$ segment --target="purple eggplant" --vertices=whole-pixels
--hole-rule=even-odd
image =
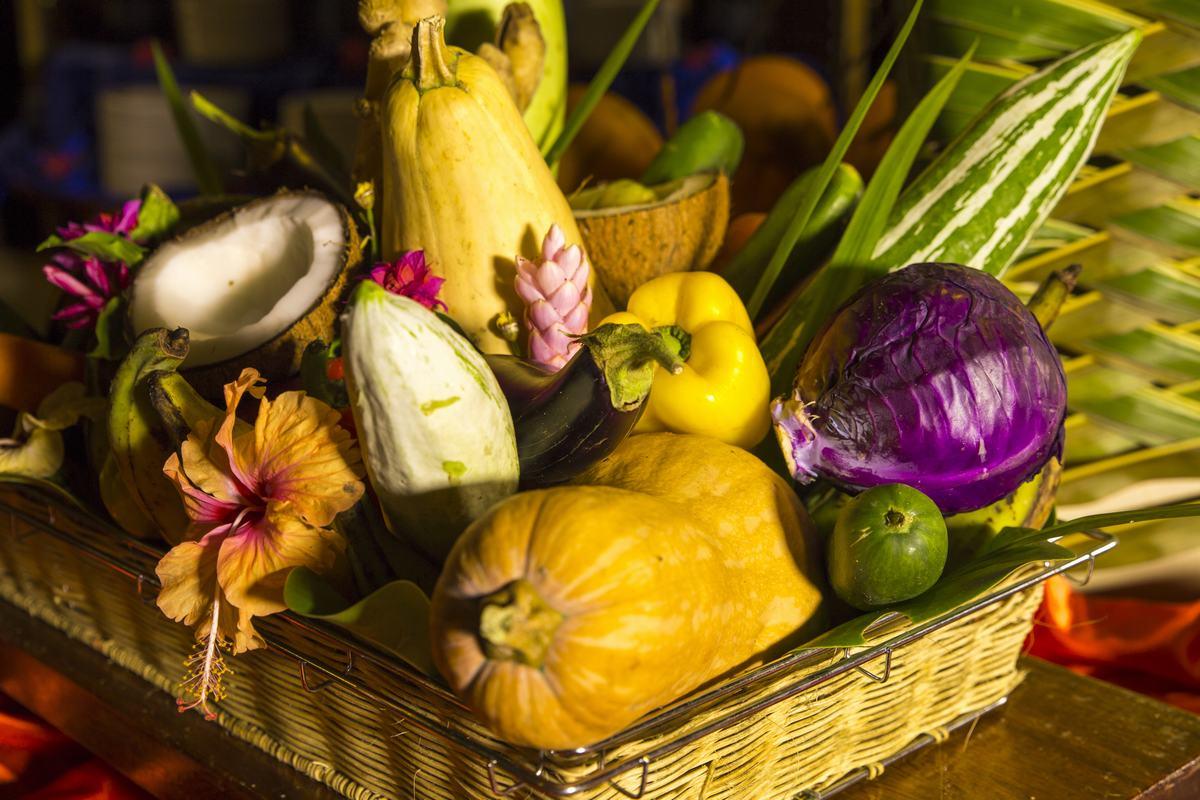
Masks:
[[[634,324],[605,324],[580,338],[582,345],[568,363],[555,372],[514,356],[490,355],[486,357],[508,401],[515,425],[520,466],[521,489],[538,488],[568,481],[614,451],[635,426],[644,410],[655,370],[660,366],[676,373],[683,365],[661,336]]]

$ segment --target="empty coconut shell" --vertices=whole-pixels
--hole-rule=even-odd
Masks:
[[[704,269],[713,261],[723,241],[729,215],[729,181],[722,173],[691,176],[679,181],[677,187],[661,200],[647,204],[575,211],[575,215],[587,254],[602,284],[618,307],[623,308],[635,288],[651,279],[667,273]]]

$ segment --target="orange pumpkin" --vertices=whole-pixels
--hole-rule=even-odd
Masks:
[[[782,55],[764,55],[748,58],[735,67],[717,74],[701,88],[693,105],[692,113],[714,109],[733,119],[742,129],[746,143],[743,159],[733,179],[733,210],[735,214],[751,211],[768,211],[794,178],[807,168],[821,162],[831,148],[837,133],[836,113],[829,87],[815,71],[799,60]]]
[[[455,691],[505,740],[524,747],[559,749],[590,745],[615,733],[644,714],[713,679],[799,643],[824,621],[815,531],[790,486],[747,451],[704,437],[660,433],[634,436],[572,486],[519,494],[499,504],[459,537],[434,592],[431,631],[435,663]]]

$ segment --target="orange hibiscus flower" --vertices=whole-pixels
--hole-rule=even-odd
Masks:
[[[265,399],[258,371],[247,368],[236,381],[225,386],[226,415],[198,424],[181,447],[164,465],[164,473],[177,485],[190,520],[185,541],[171,549],[155,568],[161,583],[157,604],[169,618],[197,627],[198,651],[188,663],[192,670],[182,689],[192,702],[179,701],[182,709],[197,708],[212,717],[208,704],[221,698],[222,647],[238,653],[264,645],[252,623],[253,618],[284,610],[283,587],[290,570],[301,565],[319,572],[328,570],[344,547],[343,538],[329,527],[338,513],[350,509],[363,494],[361,458],[353,438],[339,424],[340,414],[322,402],[296,391],[285,392],[273,401]],[[236,409],[244,393],[260,399],[255,425],[237,420]]]

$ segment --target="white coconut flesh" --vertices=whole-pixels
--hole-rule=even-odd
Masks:
[[[346,233],[339,207],[321,196],[309,193],[294,193],[257,200],[159,247],[136,273],[130,304],[130,322],[136,333],[155,327],[188,328],[191,348],[184,366],[195,367],[216,363],[247,353],[281,334],[301,319],[324,297],[346,263]]]

